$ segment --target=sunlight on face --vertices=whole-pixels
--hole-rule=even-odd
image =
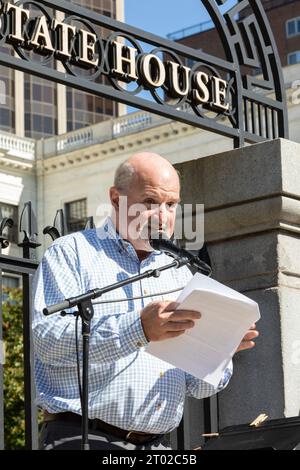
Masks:
[[[172,169],[159,172],[155,170],[138,178],[126,194],[119,194],[119,201],[118,210],[116,215],[118,219],[117,223],[118,229],[123,238],[125,238],[131,242],[135,249],[148,251],[152,249],[148,243],[149,235],[158,231],[163,231],[170,237],[174,231],[176,215],[176,210],[180,197],[180,190],[179,179],[175,171]]]

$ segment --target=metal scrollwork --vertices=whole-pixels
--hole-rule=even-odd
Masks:
[[[26,72],[100,96],[114,100],[223,135],[232,139],[235,147],[243,146],[245,141],[254,142],[281,137],[288,138],[287,111],[282,72],[274,38],[260,0],[243,0],[226,9],[227,0],[201,0],[215,27],[215,34],[221,41],[224,51],[224,57],[216,57],[180,43],[159,37],[62,0],[20,0],[15,4],[5,1],[0,3],[0,64]],[[25,9],[18,16],[18,27],[13,5]],[[18,57],[3,50],[10,47],[17,53]],[[54,59],[60,61],[61,67],[57,68]],[[221,13],[219,6],[224,6],[225,13]]]
[[[53,58],[53,52],[42,51],[42,54],[38,55],[32,53],[32,47],[28,44],[31,36],[33,25],[34,20],[42,14],[46,19],[48,24],[51,24],[52,19],[51,12],[46,8],[42,6],[36,1],[27,1],[19,0],[16,4],[17,6],[21,6],[31,11],[31,17],[29,21],[24,25],[24,38],[25,40],[23,44],[13,43],[13,46],[19,57],[25,61],[36,62],[42,65],[47,66],[52,62]]]
[[[88,31],[93,34],[97,37],[96,46],[96,57],[98,58],[97,63],[93,68],[91,73],[87,71],[82,71],[78,66],[75,60],[71,62],[65,59],[62,59],[62,62],[67,72],[75,76],[83,77],[89,80],[96,80],[99,76],[104,71],[105,57],[104,46],[103,41],[99,34],[90,21],[79,19],[76,15],[71,15],[66,17],[63,22],[70,25],[75,24],[82,24],[86,29]],[[74,38],[72,38],[71,42],[70,49],[73,53],[73,55],[75,58],[77,54],[78,46]]]

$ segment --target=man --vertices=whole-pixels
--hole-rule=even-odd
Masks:
[[[170,263],[170,257],[157,251],[149,251],[148,237],[151,230],[165,231],[170,237],[174,230],[176,207],[179,201],[180,185],[178,175],[170,163],[158,155],[145,152],[133,155],[116,170],[114,185],[109,191],[113,212],[101,228],[75,233],[56,240],[46,252],[35,278],[33,331],[36,357],[36,380],[39,404],[46,412],[41,434],[41,449],[79,449],[81,436],[81,408],[77,379],[74,316],[68,315],[63,317],[58,314],[46,317],[41,313],[44,307],[97,287],[102,287],[137,274]],[[148,342],[161,341],[181,335],[201,320],[201,312],[176,310],[177,304],[173,301],[179,292],[168,292],[182,289],[192,277],[188,267],[163,271],[159,279],[149,278],[125,286],[101,297],[101,303],[96,304],[91,327],[90,350],[89,391],[90,444],[92,449],[169,449],[165,434],[176,428],[181,420],[186,395],[201,399],[217,393],[227,385],[232,373],[230,363],[217,389],[145,352]],[[250,329],[238,350],[251,348],[258,333]]]

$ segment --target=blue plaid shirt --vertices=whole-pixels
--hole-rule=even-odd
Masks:
[[[147,344],[140,317],[140,310],[153,300],[175,300],[180,292],[165,294],[163,292],[184,287],[192,275],[187,267],[173,268],[162,272],[159,278],[148,278],[108,293],[96,301],[126,299],[120,302],[97,304],[91,326],[89,385],[89,417],[101,419],[106,422],[124,429],[156,433],[165,433],[177,427],[182,417],[185,396],[204,398],[216,393],[226,386],[232,374],[231,365],[225,372],[223,380],[216,388],[149,354],[144,350]],[[57,239],[45,253],[34,279],[33,332],[35,351],[35,368],[38,404],[52,413],[67,411],[81,414],[76,367],[75,320],[73,314],[62,317],[59,313],[46,317],[42,312],[44,307],[91,289],[104,286],[170,262],[171,258],[161,252],[153,252],[141,263],[132,245],[119,237],[109,217],[101,228],[79,232]],[[81,334],[79,326],[79,346],[81,352]],[[129,298],[148,296],[134,301]]]

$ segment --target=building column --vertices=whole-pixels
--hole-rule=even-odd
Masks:
[[[20,71],[14,69],[14,83],[15,105],[15,134],[20,137],[25,137],[25,111],[24,88],[24,73]]]
[[[67,90],[66,86],[59,83],[56,84],[57,90],[57,134],[59,135],[63,134],[67,132]],[[65,74],[65,69],[62,64],[58,59],[56,62],[56,70]],[[65,17],[64,13],[56,10],[56,19],[59,21],[63,21]]]
[[[125,22],[125,17],[124,0],[116,0],[116,20],[123,22]],[[116,103],[117,107],[117,116],[123,116],[127,114],[127,105],[119,102]]]
[[[65,86],[61,84],[57,83],[57,118],[57,134],[59,135],[63,134],[67,132],[67,108],[66,99],[67,101],[66,92],[66,86]],[[57,70],[62,72],[64,71],[61,64],[57,61]]]
[[[249,423],[261,413],[266,413],[270,419],[299,415],[300,404],[300,211],[300,144],[282,139],[277,139],[176,165],[182,176],[182,203],[205,203],[205,237],[213,267],[213,278],[243,293],[259,303],[261,318],[257,325],[260,335],[253,350],[239,352],[234,358],[234,374],[227,388],[218,395],[219,409],[219,429],[230,425]],[[194,400],[191,404],[195,416],[200,405]],[[200,438],[198,434],[191,439],[196,445]]]

